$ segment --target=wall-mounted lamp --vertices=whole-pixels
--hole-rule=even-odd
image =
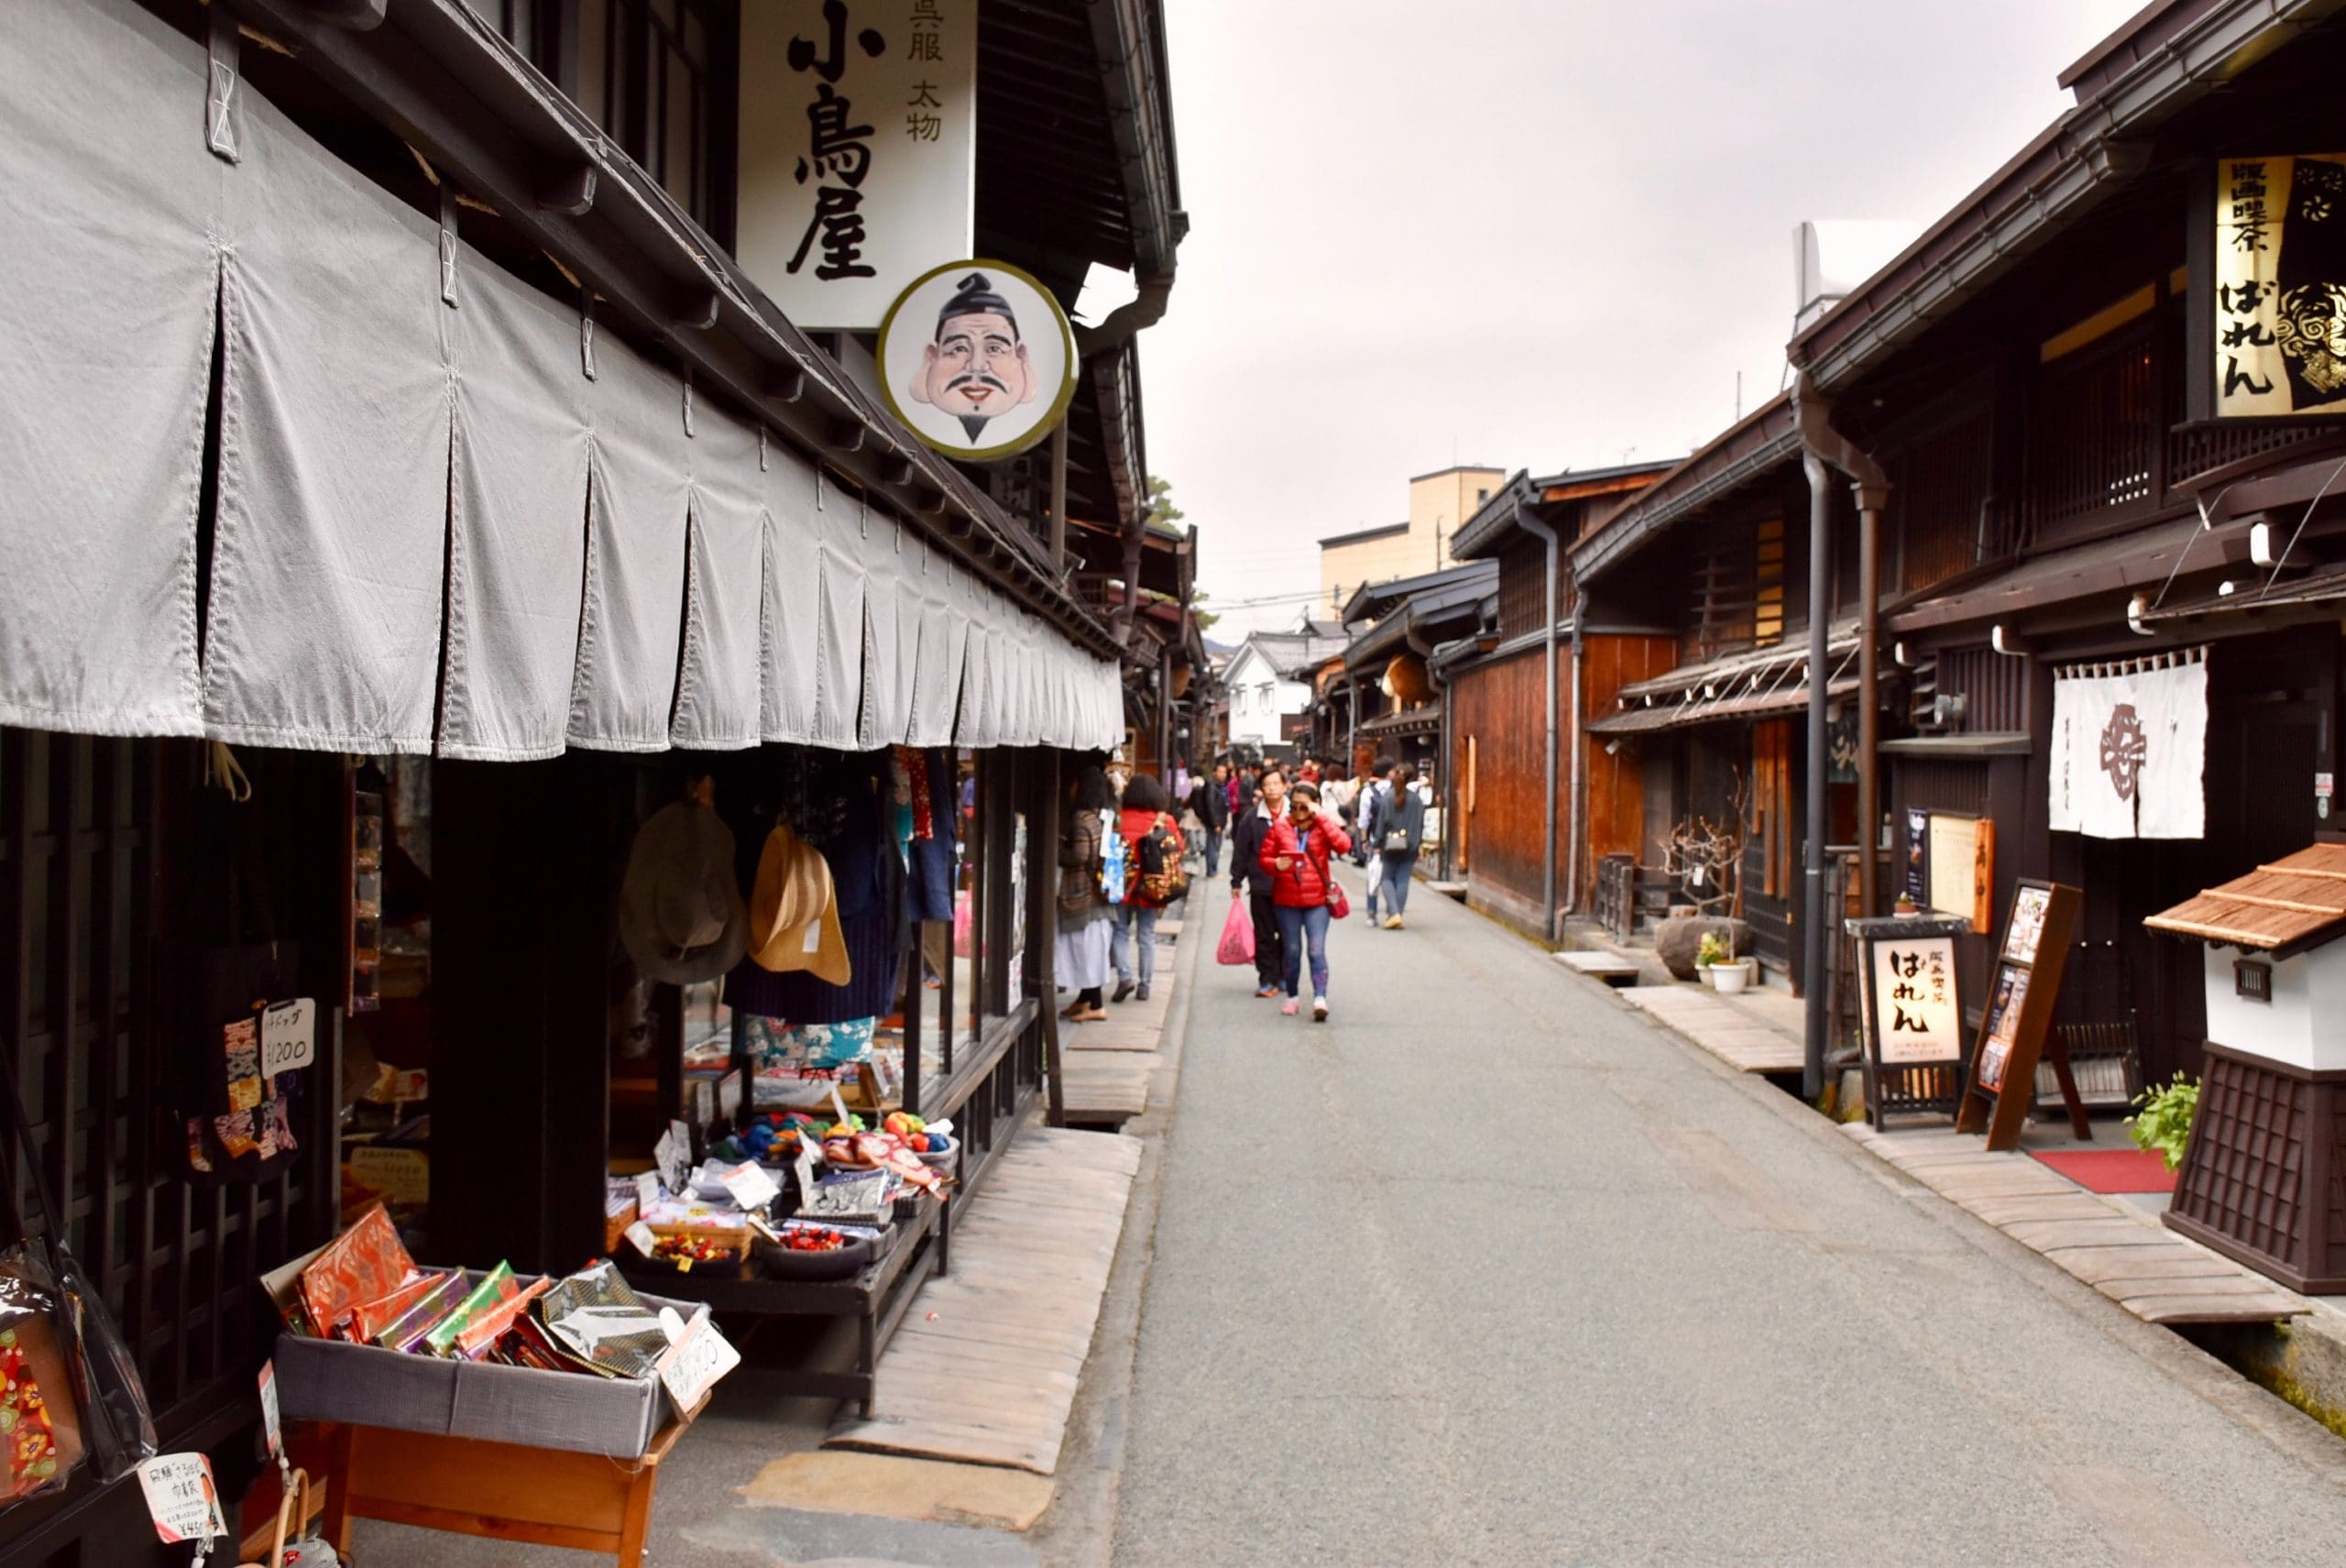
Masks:
[[[2006,656],[2026,657],[2034,649],[2027,640],[2008,631],[2002,624],[1999,623],[1991,627],[1990,644],[1994,652]]]
[[[2271,522],[2260,520],[2252,524],[2249,536],[2250,557],[2253,565],[2269,569],[2277,564],[2275,554]]]
[[[2126,620],[2129,630],[2137,635],[2153,636],[2155,632],[2143,625],[2143,618],[2149,609],[2149,599],[2146,594],[2138,592],[2130,598],[2126,610]]]
[[[1899,667],[1911,669],[1914,667],[1915,662],[1910,655],[1906,645],[1902,639],[1893,642],[1893,661]]]
[[[1606,740],[1603,748],[1606,754],[1609,756],[1617,756],[1622,748],[1622,741],[1617,738]]]

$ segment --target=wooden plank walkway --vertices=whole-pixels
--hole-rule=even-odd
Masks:
[[[878,1451],[1053,1475],[1097,1321],[1140,1157],[1140,1142],[1122,1135],[1028,1128],[1000,1156],[980,1195],[954,1221],[951,1275],[925,1284],[879,1365],[873,1418],[863,1419],[847,1403],[825,1441],[825,1447]]]
[[[1639,986],[1617,989],[1619,998],[1742,1072],[1796,1073],[1803,1069],[1803,1049],[1802,1041],[1760,1023],[1698,986],[1677,984],[1667,986]]]
[[[1879,1157],[2117,1302],[2139,1319],[2159,1324],[2220,1322],[2266,1323],[2311,1311],[2310,1302],[2265,1277],[2165,1228],[2154,1216],[2133,1205],[2088,1191],[2023,1152],[1988,1153],[1981,1137],[1944,1129],[1879,1133],[1864,1123],[1849,1123],[1842,1130]]]

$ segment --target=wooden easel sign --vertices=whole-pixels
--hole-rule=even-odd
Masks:
[[[1984,1132],[1989,1151],[2015,1149],[2034,1097],[2037,1069],[2049,1030],[2082,892],[2067,885],[2031,880],[2017,884],[1972,1058],[1971,1071],[1956,1123],[1958,1132]],[[2057,1063],[2062,1091],[2079,1137],[2085,1137],[2083,1110],[2063,1060]]]

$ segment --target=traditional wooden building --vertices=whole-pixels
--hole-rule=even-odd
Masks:
[[[1606,710],[1620,683],[1661,669],[1660,639],[1583,620],[1568,554],[1596,521],[1655,481],[1671,465],[1650,463],[1536,477],[1518,471],[1460,528],[1453,545],[1459,558],[1495,565],[1488,623],[1440,647],[1428,663],[1446,708],[1444,803],[1453,828],[1445,838],[1446,878],[1465,883],[1467,902],[1538,936],[1551,936],[1558,919],[1594,897],[1595,862],[1642,839],[1642,800],[1621,790],[1618,758],[1581,745],[1577,717]]]
[[[1332,746],[1324,754],[1344,760],[1356,775],[1362,768],[1405,761],[1428,774],[1441,774],[1446,706],[1443,691],[1431,678],[1429,663],[1439,647],[1478,632],[1495,612],[1496,569],[1489,563],[1471,562],[1433,573],[1362,587],[1348,598],[1344,612],[1346,625],[1356,629],[1341,659],[1349,723],[1329,736]]]
[[[636,976],[619,937],[619,883],[638,818],[718,778],[718,807],[745,812],[754,779],[915,748],[953,773],[967,951],[954,954],[949,918],[881,923],[871,973],[910,972],[906,1087],[965,1130],[964,1178],[1007,1144],[1039,1093],[1048,1013],[1047,844],[1065,752],[1124,736],[1133,624],[1069,574],[1082,517],[1119,548],[1147,529],[1135,335],[1162,313],[1185,225],[1171,144],[1161,15],[1154,3],[980,0],[972,106],[977,253],[1020,267],[1066,307],[1094,264],[1133,274],[1135,302],[1083,333],[1064,433],[1014,460],[958,465],[925,445],[876,396],[868,334],[808,334],[789,319],[735,251],[757,199],[741,170],[759,155],[787,164],[744,126],[744,25],[759,9],[728,0],[18,0],[0,27],[0,1069],[14,1075],[30,1125],[0,1133],[12,1187],[38,1167],[64,1204],[60,1224],[122,1324],[169,1449],[205,1450],[232,1504],[259,1466],[256,1375],[275,1318],[255,1277],[323,1241],[338,1224],[340,1126],[365,1066],[428,1070],[434,1201],[423,1210],[433,1257],[566,1270],[605,1248],[606,1172],[629,1123],[685,1115],[681,988]],[[164,1115],[185,1064],[219,1048],[186,1003],[185,976],[219,943],[271,945],[286,970],[268,991],[318,999],[317,1070],[290,1114],[298,1156],[247,1183],[191,1161],[191,1124]],[[134,1480],[71,1487],[0,1514],[0,1560],[11,1566],[185,1563],[158,1542]],[[926,992],[916,927],[946,927],[940,989]]]
[[[2330,213],[2346,165],[2297,161],[2297,201],[2283,192],[2290,159],[2346,147],[2346,121],[2324,86],[2346,61],[2346,32],[2329,19],[2229,0],[2176,0],[2147,8],[2062,76],[2077,104],[1874,278],[1795,338],[1789,353],[1835,434],[1877,465],[1888,487],[1877,537],[1884,738],[1851,762],[1880,772],[1881,816],[1857,827],[1890,850],[1884,900],[1913,878],[1924,892],[1971,824],[1990,823],[1985,907],[2000,919],[2017,876],[2048,876],[2086,890],[2057,1020],[2137,1042],[2141,1077],[2198,1070],[2207,1028],[2198,951],[2143,930],[2143,919],[2249,867],[2298,850],[2330,822],[2340,710],[2340,605],[2346,600],[2346,439],[2332,371]],[[1992,934],[1986,922],[1959,946],[1966,1008],[1983,1005]],[[1836,559],[1849,559],[1847,476],[1834,474]]]

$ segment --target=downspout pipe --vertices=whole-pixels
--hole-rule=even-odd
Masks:
[[[1581,908],[1581,885],[1578,879],[1587,843],[1587,764],[1582,719],[1584,711],[1585,674],[1584,657],[1584,600],[1576,600],[1571,621],[1572,656],[1570,768],[1571,816],[1567,836],[1567,859],[1563,910],[1567,918]]]
[[[1825,978],[1827,947],[1838,927],[1828,900],[1825,858],[1829,762],[1827,741],[1831,594],[1831,491],[1836,470],[1851,483],[1860,511],[1860,791],[1859,806],[1861,909],[1872,913],[1875,828],[1874,750],[1877,740],[1878,532],[1880,512],[1887,499],[1888,478],[1878,464],[1832,426],[1830,406],[1803,370],[1795,383],[1794,408],[1811,500],[1804,879],[1803,976],[1804,1023],[1803,1097],[1814,1103],[1824,1094],[1829,1014]]]
[[[1515,520],[1529,532],[1545,542],[1544,684],[1542,921],[1543,940],[1553,944],[1557,933],[1558,834],[1557,792],[1558,779],[1558,617],[1556,612],[1560,540],[1555,528],[1518,503]]]

